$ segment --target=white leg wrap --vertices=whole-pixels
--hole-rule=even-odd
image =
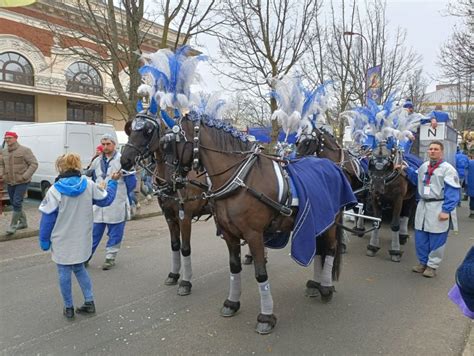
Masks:
[[[183,263],[183,276],[182,280],[187,281],[191,281],[192,275],[192,271],[191,256],[189,256],[183,257],[185,256],[182,257]]]
[[[177,251],[171,251],[171,273],[177,274],[180,272],[181,266],[181,255],[179,250]]]
[[[261,300],[261,314],[268,315],[272,315],[273,313],[273,301],[271,293],[269,281],[268,280],[266,281],[258,284]]]
[[[319,283],[321,282],[322,270],[322,262],[321,257],[320,255],[316,255],[314,258],[313,263],[314,272],[313,277],[314,281],[318,282]]]
[[[404,235],[408,235],[408,227],[409,217],[400,217],[400,231],[399,229],[400,234]]]
[[[392,236],[391,247],[392,250],[400,251],[399,233],[399,231],[391,231]]]
[[[321,279],[321,285],[324,286],[328,287],[333,286],[332,275],[333,266],[334,258],[333,256],[326,256],[324,262]]]
[[[241,291],[241,273],[235,274],[230,273],[230,285],[228,301],[229,300],[233,302],[238,302],[240,301]]]
[[[378,234],[379,234],[379,229],[376,229],[372,231],[371,238],[369,244],[376,247],[380,247],[380,242]]]

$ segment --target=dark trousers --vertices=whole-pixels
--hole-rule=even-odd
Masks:
[[[7,185],[7,189],[10,200],[10,202],[13,208],[13,211],[18,212],[22,211],[22,205],[25,193],[26,193],[28,187],[28,183],[22,183],[24,184],[11,185]]]
[[[470,196],[469,199],[469,206],[471,211],[474,211],[474,196]]]

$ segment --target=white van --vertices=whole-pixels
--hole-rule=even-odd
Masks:
[[[54,122],[50,123],[38,123],[27,125],[19,125],[15,126],[10,129],[18,134],[18,142],[22,145],[30,148],[38,161],[39,167],[33,176],[28,190],[39,191],[44,195],[47,190],[54,182],[57,172],[55,168],[55,162],[58,156],[70,152],[78,153],[81,157],[83,167],[86,167],[95,153],[95,149],[100,143],[101,136],[106,133],[111,134],[115,139],[117,138],[114,127],[108,124],[100,124],[81,122]]]

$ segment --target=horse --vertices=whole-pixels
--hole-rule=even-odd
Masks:
[[[400,248],[400,245],[405,243],[408,238],[408,233],[407,228],[411,210],[416,204],[415,198],[416,188],[410,184],[408,180],[400,174],[400,170],[394,168],[402,164],[403,160],[403,152],[395,147],[391,149],[387,148],[386,142],[382,140],[373,151],[369,159],[370,193],[373,208],[375,216],[381,217],[382,213],[382,205],[387,204],[391,205],[391,223],[390,225],[392,233],[391,248],[389,252],[392,262],[400,262],[403,252]],[[367,256],[374,257],[380,248],[379,229],[374,229],[372,233],[366,252]]]
[[[212,120],[203,115],[191,112],[180,119],[172,131],[166,132],[160,140],[161,149],[164,154],[168,170],[167,179],[187,175],[192,167],[203,167],[207,172],[213,189],[205,194],[211,200],[215,218],[221,230],[229,252],[230,284],[229,296],[224,302],[220,314],[225,317],[233,317],[240,308],[241,282],[241,239],[248,244],[254,259],[255,277],[259,288],[261,311],[257,318],[256,332],[260,334],[269,334],[274,329],[277,319],[273,312],[273,303],[264,255],[264,234],[269,232],[290,233],[298,216],[298,209],[287,205],[279,197],[279,186],[285,179],[276,172],[282,169],[274,157],[267,155],[254,143],[242,138],[241,134],[231,127],[217,120]],[[342,230],[341,226],[342,208],[338,205],[334,220],[315,241],[309,240],[316,245],[317,254],[314,258],[315,273],[319,273],[317,281],[308,281],[307,287],[318,290],[324,303],[331,300],[334,291],[333,280],[338,280],[341,264],[341,247]],[[328,160],[321,160],[312,157],[305,160],[316,160],[336,171],[337,175],[333,176],[327,180],[338,180],[348,188],[348,182],[338,168]],[[134,135],[133,144],[141,147],[152,144],[149,137]],[[282,199],[286,199],[286,195],[282,194]]]
[[[162,129],[155,117],[141,113],[136,116],[135,123],[139,122],[137,127],[132,125],[132,121],[128,121],[125,126],[125,131],[129,138],[123,150],[121,157],[121,164],[123,169],[130,170],[134,165],[139,164],[146,158],[151,156],[156,163],[156,171],[152,172],[157,190],[158,201],[166,220],[170,234],[171,244],[171,269],[165,281],[165,285],[171,286],[179,283],[177,294],[183,296],[191,294],[192,285],[191,281],[192,275],[191,252],[191,227],[192,219],[210,213],[209,207],[206,201],[202,199],[202,193],[208,188],[203,174],[190,173],[189,180],[194,183],[189,185],[177,184],[170,186],[164,178],[165,170],[165,163],[158,145],[159,138],[158,134]],[[134,143],[141,141],[142,137],[150,140],[150,145],[138,145]],[[182,278],[179,282],[181,266],[182,264]]]
[[[302,134],[299,139],[297,144],[296,153],[297,157],[302,157],[312,155],[322,158],[326,158],[331,160],[341,167],[347,178],[358,200],[365,203],[367,199],[367,193],[368,177],[358,157],[354,155],[351,151],[341,148],[333,135],[323,128],[318,128],[314,127],[311,134]],[[363,218],[357,218],[354,230],[358,231],[358,236],[362,237],[365,231]]]

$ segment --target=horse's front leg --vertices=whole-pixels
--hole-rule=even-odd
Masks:
[[[271,333],[275,326],[277,321],[276,317],[273,313],[273,299],[271,293],[270,285],[266,268],[265,254],[265,250],[263,242],[263,233],[252,232],[245,235],[245,238],[249,245],[254,261],[255,273],[260,295],[261,311],[257,318],[256,332],[260,334],[266,334]]]
[[[171,246],[171,265],[170,272],[167,277],[165,281],[165,285],[177,285],[180,275],[181,263],[180,249],[181,245],[180,238],[180,228],[178,220],[176,214],[174,214],[174,211],[167,209],[163,209],[163,210],[170,234]]]
[[[186,214],[183,220],[180,220],[181,240],[181,251],[183,267],[183,275],[179,285],[178,291],[178,295],[183,296],[191,294],[191,290],[192,286],[191,282],[192,274],[191,251],[191,247],[190,243],[191,237],[191,222],[192,218],[191,215]]]
[[[371,237],[368,246],[367,245],[366,255],[370,257],[374,257],[380,248],[380,242],[379,235],[380,225],[379,228],[372,230]],[[379,199],[378,195],[376,193],[372,193],[372,204],[373,212],[375,217],[381,217],[381,209],[379,205]]]
[[[401,260],[402,252],[400,248],[399,231],[400,233],[400,214],[402,209],[403,201],[403,196],[398,196],[393,205],[391,228],[392,237],[391,244],[391,248],[389,251],[389,253],[393,262],[400,262]]]
[[[227,317],[231,317],[235,315],[240,308],[241,284],[241,271],[242,269],[240,256],[241,252],[240,239],[228,235],[227,233],[223,232],[223,236],[227,244],[229,252],[230,281],[229,295],[224,304],[220,312],[222,316]]]

